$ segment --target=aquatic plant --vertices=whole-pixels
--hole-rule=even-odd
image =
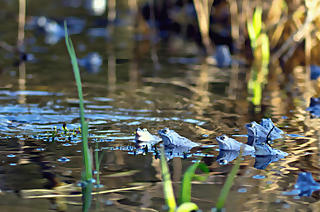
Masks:
[[[203,43],[206,49],[208,54],[212,53],[212,43],[209,36],[210,22],[210,13],[212,5],[214,1],[215,0],[193,0],[194,5],[197,16],[198,25],[202,40]]]
[[[197,162],[188,168],[183,177],[181,191],[180,190],[180,195],[179,204],[181,204],[191,202],[191,184],[193,179],[199,180],[202,181],[206,180],[207,176],[196,175],[195,172],[198,168],[205,173],[208,173],[209,171],[208,167],[205,164]]]
[[[253,20],[248,20],[247,25],[247,29],[250,41],[251,46],[255,59],[261,61],[261,62],[263,66],[267,66],[269,64],[270,52],[269,43],[269,39],[265,32],[262,32],[262,28],[263,24],[262,19],[262,9],[259,7],[257,7],[254,12],[252,19]]]
[[[164,148],[161,148],[160,153],[161,165],[161,169],[163,181],[163,187],[166,204],[168,207],[168,211],[175,211],[179,212],[186,211],[194,211],[199,209],[197,205],[191,201],[191,192],[192,180],[194,179],[202,181],[207,179],[207,176],[204,176],[195,174],[195,171],[199,168],[202,172],[206,173],[210,172],[208,168],[205,164],[198,162],[190,166],[184,174],[182,181],[182,185],[181,187],[179,199],[179,204],[178,208],[177,205],[173,189],[169,170],[167,162],[164,151]],[[219,211],[223,208],[224,204],[234,180],[235,177],[239,169],[241,157],[238,157],[220,193],[216,206],[213,210]]]
[[[95,163],[96,179],[96,187],[102,187],[102,185],[100,183],[100,166],[104,153],[105,152],[101,152],[100,157],[99,154],[99,147],[98,143],[96,143],[95,154]]]
[[[239,169],[240,165],[241,157],[238,157],[233,166],[230,173],[229,174],[226,180],[218,198],[218,200],[216,204],[216,208],[212,211],[221,211],[221,210],[224,206],[228,195],[234,181],[236,175]],[[242,155],[242,150],[241,150],[239,155]]]
[[[170,173],[169,171],[168,164],[167,164],[164,152],[164,150],[162,147],[160,155],[161,165],[161,169],[163,181],[163,186],[164,194],[167,206],[168,206],[168,210],[169,212],[173,212],[175,209],[177,204],[176,203],[175,196],[173,190]]]
[[[195,178],[199,180],[205,180],[207,176],[200,176],[195,174],[196,169],[199,168],[205,172],[208,172],[208,169],[205,164],[197,163],[196,163],[189,167],[184,176],[182,181],[182,185],[180,194],[179,205],[176,209],[176,205],[177,206],[175,197],[172,186],[171,178],[169,170],[164,151],[164,148],[161,148],[161,157],[160,155],[161,163],[161,169],[164,185],[163,183],[164,194],[167,206],[168,206],[168,211],[175,211],[179,212],[186,211],[192,211],[197,210],[199,209],[197,205],[195,203],[191,202],[191,181]]]
[[[82,89],[80,73],[79,69],[76,55],[72,42],[71,38],[69,38],[68,33],[67,25],[65,21],[64,25],[65,35],[65,41],[67,48],[71,61],[75,78],[77,86],[78,94],[79,98],[80,116],[81,130],[82,138],[82,142],[83,162],[85,167],[85,171],[83,175],[82,176],[83,180],[88,181],[92,180],[92,166],[91,168],[92,161],[90,155],[88,144],[88,124],[85,120],[84,113],[84,107]]]
[[[252,20],[248,20],[247,25],[248,34],[250,39],[250,42],[254,57],[254,62],[251,71],[250,78],[248,82],[248,89],[252,96],[251,100],[253,104],[257,106],[261,104],[262,96],[262,90],[263,86],[267,83],[267,77],[269,72],[268,67],[270,58],[270,54],[269,39],[266,33],[262,31],[263,22],[262,21],[262,9],[259,7],[257,7],[254,12]]]

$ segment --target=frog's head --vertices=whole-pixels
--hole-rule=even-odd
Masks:
[[[221,136],[217,136],[216,139],[218,142],[218,143],[222,143],[225,144],[225,141],[228,140],[228,136],[226,136],[225,134]]]
[[[148,131],[146,128],[141,129],[139,128],[136,129],[135,139],[138,141],[148,142],[148,141],[152,140],[152,136]]]
[[[171,146],[169,145],[173,144],[173,137],[174,135],[169,128],[163,128],[165,129],[158,130],[158,133],[161,137],[165,146]]]
[[[258,125],[257,127],[258,124],[254,121],[250,123],[245,125],[245,126],[247,129],[248,134],[249,136],[253,136],[253,137],[257,136],[257,129]]]
[[[229,149],[229,144],[228,140],[231,139],[226,135],[224,133],[224,135],[216,137],[217,142],[218,142],[220,150],[221,149]]]

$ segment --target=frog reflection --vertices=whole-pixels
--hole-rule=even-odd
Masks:
[[[258,169],[264,169],[271,163],[283,158],[288,155],[287,153],[277,149],[272,148],[268,143],[266,139],[261,139],[254,137],[248,137],[248,141],[246,145],[237,141],[236,140],[225,135],[215,137],[219,144],[220,151],[217,160],[219,164],[224,165],[235,159],[239,155],[241,147],[244,155],[250,155],[256,158],[254,167]]]

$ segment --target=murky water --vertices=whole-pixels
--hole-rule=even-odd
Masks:
[[[310,94],[304,90],[306,83],[299,73],[292,74],[294,81],[277,80],[277,69],[271,71],[270,82],[265,90],[261,111],[254,110],[248,98],[246,84],[248,68],[235,67],[222,69],[201,63],[193,44],[186,40],[183,45],[173,47],[166,42],[157,43],[136,39],[140,34],[134,31],[134,21],[121,3],[119,7],[118,20],[112,30],[114,37],[107,39],[98,36],[103,26],[82,7],[76,8],[60,3],[44,5],[41,9],[31,1],[27,11],[28,20],[42,15],[59,20],[71,16],[87,21],[83,31],[72,36],[78,56],[82,58],[90,52],[100,53],[103,62],[97,73],[90,73],[82,68],[82,75],[86,113],[89,124],[91,148],[94,157],[100,158],[100,181],[103,186],[100,191],[130,187],[134,190],[110,192],[93,196],[92,210],[105,211],[147,211],[164,210],[160,166],[155,152],[143,153],[135,148],[134,133],[136,128],[143,127],[155,135],[158,129],[168,127],[193,141],[200,143],[203,147],[193,151],[184,158],[174,158],[168,162],[177,195],[181,178],[185,170],[195,161],[201,160],[210,167],[210,176],[205,182],[193,182],[192,199],[204,211],[208,211],[215,206],[219,192],[233,164],[219,165],[216,161],[219,151],[215,137],[224,134],[230,135],[246,135],[245,124],[268,116],[286,133],[302,135],[302,137],[287,137],[274,142],[273,146],[290,154],[285,158],[270,164],[263,170],[254,168],[255,158],[245,156],[226,204],[227,211],[317,211],[319,206],[319,191],[314,192],[311,197],[287,196],[282,193],[293,189],[298,174],[303,171],[312,172],[314,178],[319,181],[319,129],[320,119],[311,118],[305,109],[308,105]],[[78,98],[71,66],[63,38],[53,45],[46,43],[44,33],[35,29],[26,30],[26,51],[33,54],[34,60],[16,67],[17,55],[1,51],[0,94],[0,139],[1,157],[0,186],[2,197],[0,201],[1,211],[43,211],[51,209],[74,211],[81,210],[81,189],[77,184],[80,180],[82,165],[80,137],[78,133],[79,121]],[[2,22],[0,39],[14,45],[16,41],[17,27],[15,16],[18,5],[12,1],[1,1],[0,6],[5,9],[0,16]],[[241,142],[247,141],[245,137],[234,137]],[[67,124],[68,132],[64,132],[61,126]],[[52,139],[56,127],[59,134]],[[87,34],[100,27],[92,36]]]

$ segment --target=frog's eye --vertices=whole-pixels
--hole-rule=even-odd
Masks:
[[[253,125],[254,124],[250,123],[249,122],[248,127],[253,127]]]
[[[225,140],[226,138],[226,136],[221,136],[221,140]]]
[[[148,130],[145,128],[143,128],[143,131],[146,132]]]
[[[168,128],[165,128],[164,131],[167,135],[170,131]]]
[[[225,159],[221,159],[217,162],[219,162],[219,165],[224,165],[228,164],[228,161]]]

